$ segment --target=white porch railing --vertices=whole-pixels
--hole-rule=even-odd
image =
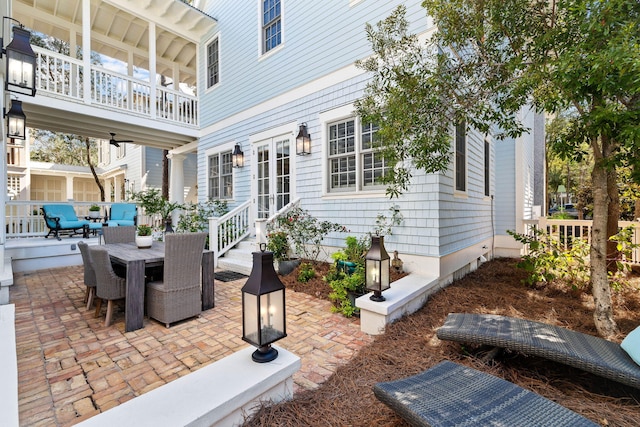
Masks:
[[[267,231],[268,225],[274,222],[279,216],[283,215],[287,212],[294,207],[299,206],[301,198],[297,198],[292,201],[283,207],[278,211],[270,217],[265,219],[264,218],[256,220],[256,242],[259,244],[267,242]]]
[[[6,226],[6,238],[33,237],[41,237],[47,234],[49,230],[46,225],[42,213],[41,208],[44,204],[69,203],[73,205],[78,218],[83,218],[89,215],[89,207],[94,204],[101,206],[101,215],[103,217],[112,203],[86,202],[64,202],[42,201],[19,201],[13,200],[6,202],[5,210]]]
[[[38,47],[32,47],[37,56],[37,75],[36,87],[39,93],[81,103],[87,103],[146,117],[194,127],[198,125],[198,102],[197,97],[175,90],[159,86],[152,92],[150,83],[94,65],[89,69],[91,93],[87,96],[84,92],[84,79],[87,74],[82,61]]]
[[[247,201],[221,217],[213,217],[209,218],[209,248],[214,251],[214,267],[217,267],[218,259],[230,249],[250,234],[250,200]]]
[[[585,238],[590,245],[591,239],[592,220],[586,220],[550,219],[542,217],[537,220],[529,220],[525,221],[525,234],[532,235],[531,230],[535,227],[547,233],[561,248],[565,250],[571,248],[571,242],[576,238]],[[630,226],[634,226],[634,231],[631,244],[640,244],[640,223],[628,221],[619,221],[618,225],[620,229]],[[640,264],[640,247],[632,250],[631,259],[625,259],[625,261],[634,264]],[[528,248],[525,246],[522,251],[523,255],[528,253]]]

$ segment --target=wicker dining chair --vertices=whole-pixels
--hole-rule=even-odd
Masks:
[[[80,250],[83,262],[84,270],[84,283],[86,287],[85,300],[87,304],[87,310],[89,310],[93,303],[94,298],[96,294],[96,274],[94,269],[88,244],[82,241],[78,242],[78,246]]]
[[[115,273],[112,266],[108,252],[105,248],[98,246],[90,247],[90,252],[96,276],[96,296],[101,299],[97,302],[95,316],[99,316],[102,304],[102,300],[107,300],[107,310],[105,320],[105,326],[108,327],[111,323],[113,312],[113,301],[126,298],[126,280]]]
[[[105,244],[118,243],[130,243],[135,242],[136,230],[136,226],[108,226],[102,228],[103,238]]]
[[[203,254],[207,233],[170,233],[165,236],[165,255],[162,281],[153,281],[146,284],[146,304],[148,316],[162,322],[168,327],[172,323],[191,317],[199,315],[202,307],[201,288],[201,269]]]

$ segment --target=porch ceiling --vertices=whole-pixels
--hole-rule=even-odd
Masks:
[[[27,117],[27,123],[29,127],[73,134],[100,139],[110,139],[110,132],[115,132],[117,140],[133,140],[135,144],[170,150],[188,144],[197,140],[197,130],[184,129],[173,125],[147,119],[131,120],[131,117],[123,113],[117,113],[101,110],[97,114],[94,108],[85,106],[83,110],[70,103],[68,110],[57,105],[46,105],[57,101],[44,98],[44,103],[39,103],[40,99],[36,94],[36,98],[23,101],[23,109]]]
[[[202,36],[214,27],[216,20],[179,0],[91,0],[90,14],[92,35],[91,50],[128,63],[131,51],[134,66],[148,70],[149,32],[149,22],[156,22],[156,69],[158,73],[169,77],[173,76],[175,65],[180,69],[180,82],[196,85],[197,67],[197,44]],[[75,31],[77,45],[82,46],[82,0],[13,0],[13,17],[30,29],[70,42],[70,33]]]

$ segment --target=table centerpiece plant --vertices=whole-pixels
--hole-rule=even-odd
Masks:
[[[137,226],[137,234],[135,240],[138,248],[151,248],[153,240],[152,231],[152,227],[146,224],[142,224]]]

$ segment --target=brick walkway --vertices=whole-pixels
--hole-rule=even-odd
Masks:
[[[15,274],[9,301],[16,305],[16,331],[19,378],[19,400],[20,422],[21,426],[69,426],[131,399],[222,358],[249,345],[241,339],[241,288],[245,280],[226,282],[216,281],[215,296],[216,307],[203,313],[201,317],[178,323],[168,329],[156,321],[145,318],[144,329],[124,334],[124,312],[116,311],[113,324],[107,328],[103,327],[104,316],[94,319],[93,310],[87,311],[83,302],[85,290],[81,266]],[[339,365],[346,362],[359,348],[370,343],[373,339],[360,331],[359,322],[330,313],[330,303],[287,290],[287,337],[276,344],[301,357],[303,367],[294,377],[295,391],[315,388],[329,377]]]

